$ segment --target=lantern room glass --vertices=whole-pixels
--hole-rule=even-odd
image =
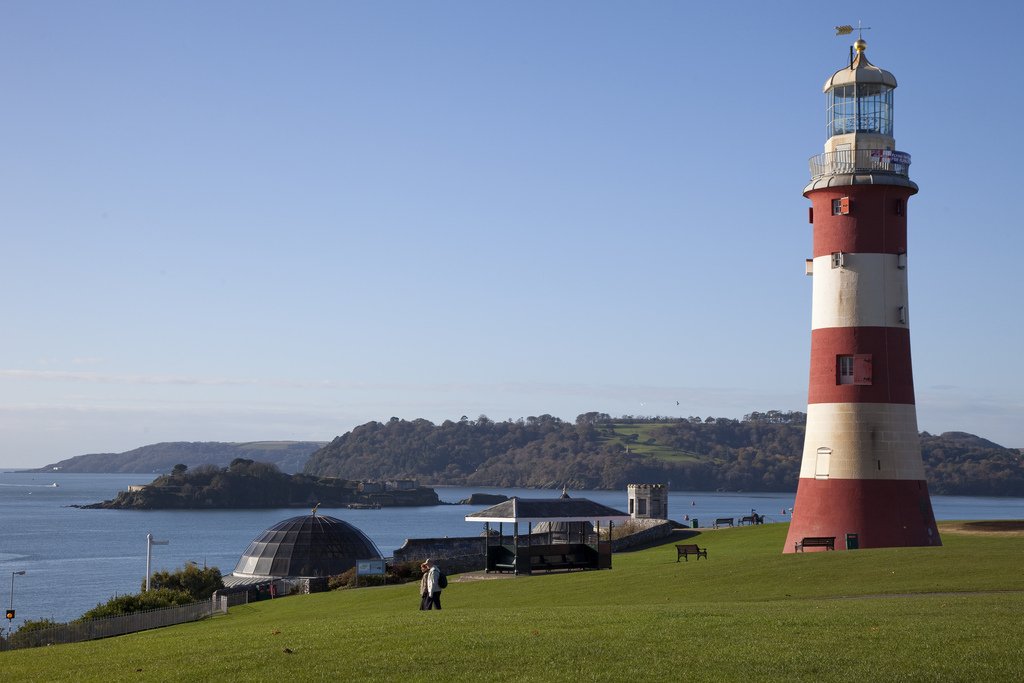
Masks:
[[[835,86],[826,94],[827,102],[827,132],[829,137],[837,135],[853,133],[869,133],[893,136],[893,88],[882,84],[854,84]]]

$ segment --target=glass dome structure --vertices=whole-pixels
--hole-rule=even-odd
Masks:
[[[854,44],[857,54],[848,67],[837,71],[825,83],[823,89],[827,99],[827,137],[859,133],[865,133],[892,137],[893,133],[893,90],[898,86],[894,74],[872,64],[865,55],[867,45],[865,41],[859,40]]]
[[[233,575],[243,577],[319,577],[339,574],[355,566],[357,559],[381,559],[381,554],[373,542],[361,531],[345,521],[328,516],[312,514],[287,519],[269,528],[253,540],[236,565]]]

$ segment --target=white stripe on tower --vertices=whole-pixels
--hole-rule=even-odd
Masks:
[[[844,267],[832,268],[832,253],[815,257],[813,266],[812,329],[843,327],[884,327],[907,328],[909,323],[906,268],[899,267],[901,257],[897,254],[853,253],[843,255]],[[900,315],[899,306],[904,306],[902,321]]]

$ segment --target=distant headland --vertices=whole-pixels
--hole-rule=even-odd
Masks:
[[[400,506],[428,506],[441,504],[435,490],[408,479],[368,482],[312,476],[302,474],[290,475],[282,473],[274,465],[238,458],[224,468],[204,464],[192,470],[182,464],[176,465],[169,474],[159,476],[149,484],[133,486],[117,495],[114,499],[81,507],[88,509],[201,509],[312,508],[318,505],[325,507],[373,508]]]
[[[311,454],[324,446],[326,442],[304,441],[259,441],[255,442],[165,442],[147,445],[120,453],[97,453],[74,456],[30,471],[41,472],[58,471],[68,473],[140,473],[153,474],[169,472],[177,463],[185,463],[192,467],[203,465],[225,466],[238,457],[272,464],[285,473],[301,472]]]

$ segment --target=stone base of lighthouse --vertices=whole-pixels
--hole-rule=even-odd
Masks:
[[[783,553],[795,553],[795,543],[806,537],[835,537],[837,549],[847,549],[847,534],[856,534],[857,548],[872,548],[941,545],[926,482],[922,480],[848,479],[826,479],[800,478],[798,486],[793,517]]]

